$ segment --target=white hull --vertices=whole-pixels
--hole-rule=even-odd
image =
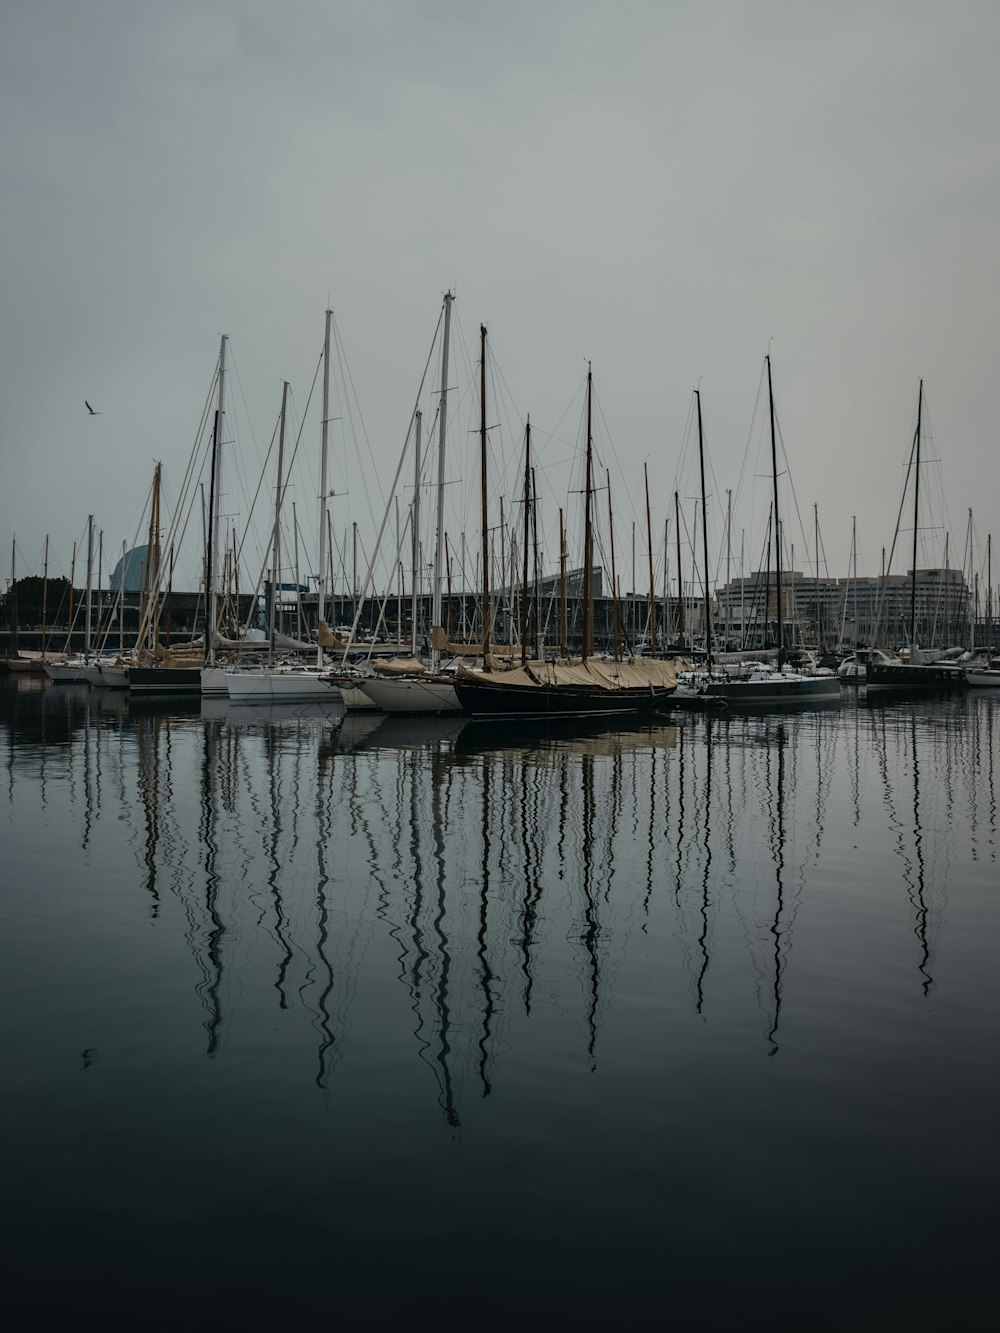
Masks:
[[[102,687],[118,689],[128,689],[128,667],[103,662],[99,667]]]
[[[225,667],[204,667],[201,674],[201,691],[203,696],[207,695],[211,696],[228,697],[228,691],[225,678],[226,674]]]
[[[79,668],[80,674],[80,678],[90,685],[96,688],[102,687],[103,683],[100,665],[91,665]]]
[[[966,677],[968,685],[975,688],[1000,688],[1000,670],[994,669],[984,669],[980,670],[967,670]]]
[[[331,682],[323,680],[320,672],[283,672],[279,670],[258,672],[225,672],[224,677],[228,695],[233,701],[248,703],[305,702],[321,702],[339,706],[341,700],[340,690]]]
[[[79,665],[67,663],[47,663],[45,665],[45,672],[48,677],[55,682],[67,683],[80,682],[84,679]]]
[[[360,688],[373,703],[387,713],[430,714],[434,715],[450,712],[459,713],[463,711],[453,685],[439,680],[414,678],[410,679],[372,677],[361,682]]]

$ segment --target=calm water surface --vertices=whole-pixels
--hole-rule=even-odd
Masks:
[[[660,725],[566,735],[466,723],[332,716],[315,709],[131,701],[121,694],[13,680],[3,687],[0,814],[5,1254],[9,1293],[22,1287],[50,1312],[72,1309],[133,1326],[322,1319],[347,1326],[627,1326],[855,1328],[978,1327],[995,1313],[1000,919],[1000,693],[802,712],[683,716]]]

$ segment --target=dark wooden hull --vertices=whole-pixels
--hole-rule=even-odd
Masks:
[[[474,717],[498,719],[563,718],[595,718],[649,714],[668,700],[672,691],[645,687],[636,689],[604,690],[562,685],[536,686],[494,683],[484,679],[475,681],[455,680],[455,690],[464,711]]]

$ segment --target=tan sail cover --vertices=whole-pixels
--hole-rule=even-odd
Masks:
[[[409,676],[423,674],[426,670],[425,665],[415,658],[410,657],[406,658],[394,658],[384,661],[378,661],[373,664],[373,670],[377,675],[394,677],[399,676]]]
[[[406,643],[380,643],[359,641],[349,642],[342,639],[330,626],[327,621],[320,619],[317,635],[319,645],[323,648],[342,653],[347,652],[386,655],[406,654],[411,646]]]
[[[459,665],[457,673],[459,678],[473,681],[487,679],[492,684],[520,687],[570,687],[608,690],[612,692],[624,689],[672,690],[677,686],[674,662],[645,659],[632,659],[622,662],[590,658],[585,661],[564,662],[534,661],[522,667],[484,673],[474,672]]]

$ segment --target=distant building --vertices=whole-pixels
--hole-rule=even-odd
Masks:
[[[907,644],[911,633],[912,574],[818,580],[799,571],[782,572],[782,619],[796,638],[813,643],[839,641],[870,644],[880,637],[891,645]],[[916,574],[916,614],[918,642],[923,645],[949,646],[971,641],[972,596],[961,569],[917,569]],[[750,642],[763,635],[766,627],[776,625],[777,603],[773,578],[761,573],[750,577],[734,579],[717,590],[714,611],[716,631],[731,637],[747,637]]]
[[[118,561],[110,577],[109,589],[114,592],[121,591],[124,583],[124,591],[128,593],[140,593],[143,589],[146,577],[146,568],[149,548],[146,544],[127,551]],[[150,576],[152,582],[156,576],[156,564],[154,555]]]

